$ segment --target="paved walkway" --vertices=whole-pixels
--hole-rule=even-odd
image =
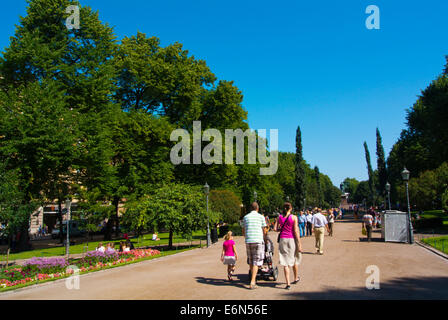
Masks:
[[[178,254],[110,270],[80,276],[80,290],[67,290],[64,280],[0,294],[0,299],[147,299],[176,300],[229,299],[233,300],[248,299],[259,299],[263,300],[276,299],[448,299],[448,261],[416,244],[387,243],[376,241],[369,243],[360,240],[361,234],[361,224],[352,220],[346,220],[335,223],[334,237],[325,237],[325,252],[322,256],[314,254],[314,238],[310,237],[302,238],[304,254],[300,268],[301,283],[292,286],[292,290],[286,291],[282,269],[278,282],[260,281],[258,290],[247,290],[248,279],[244,239],[240,237],[235,238],[240,256],[235,273],[237,279],[231,283],[226,279],[226,267],[219,262],[222,240],[208,249],[197,249]],[[377,265],[380,271],[380,290],[367,290],[365,284],[367,277],[366,268],[371,265]],[[380,232],[373,232],[374,240],[379,240]],[[278,263],[278,252],[276,246],[274,262]],[[272,234],[271,239],[276,243],[276,234]]]

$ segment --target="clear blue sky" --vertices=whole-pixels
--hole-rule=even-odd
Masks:
[[[99,11],[101,20],[113,26],[118,39],[132,35],[139,31],[159,37],[164,45],[180,41],[195,57],[204,59],[219,79],[232,80],[244,93],[244,106],[249,113],[249,123],[252,129],[279,129],[279,150],[295,152],[295,130],[299,124],[302,131],[304,157],[312,166],[316,165],[338,185],[347,176],[366,180],[367,173],[363,147],[364,139],[368,143],[374,168],[376,167],[375,144],[375,129],[379,126],[387,155],[405,125],[405,109],[411,107],[420,93],[443,69],[448,49],[448,0],[369,0],[275,1],[229,0],[225,1],[207,0],[140,0],[115,1],[107,0],[81,0],[81,5],[88,5]],[[0,14],[0,48],[7,46],[19,16],[25,14],[26,0],[3,2]],[[369,30],[365,27],[366,7],[372,4],[380,8],[381,30]]]

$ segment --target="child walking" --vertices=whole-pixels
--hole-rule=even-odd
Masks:
[[[227,266],[228,277],[229,281],[233,281],[232,276],[235,269],[236,260],[238,259],[237,251],[236,250],[235,243],[233,240],[233,236],[232,231],[230,231],[224,236],[223,251],[222,249],[221,260],[225,266],[226,264]]]

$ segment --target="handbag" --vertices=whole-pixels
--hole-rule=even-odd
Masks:
[[[280,241],[280,236],[282,231],[287,219],[289,216],[288,214],[285,218],[285,219],[284,223],[283,223],[279,233],[278,235],[277,242],[278,244]]]
[[[362,231],[362,235],[367,235],[367,232],[365,228],[363,226]]]

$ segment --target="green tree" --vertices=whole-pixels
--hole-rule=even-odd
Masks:
[[[318,206],[321,207],[322,207],[322,189],[320,181],[320,174],[319,169],[316,165],[314,168],[314,175],[317,187],[317,192]]]
[[[386,163],[384,149],[382,143],[382,139],[378,127],[376,130],[376,148],[377,162],[378,178],[377,193],[380,194],[384,194],[385,190],[385,186],[387,182],[388,177],[386,167]]]
[[[367,201],[371,195],[371,191],[370,189],[369,182],[367,181],[360,181],[358,185],[354,194],[353,199],[354,203],[361,204],[365,200]]]
[[[161,187],[136,201],[126,203],[126,211],[123,217],[124,224],[133,229],[139,231],[147,228],[156,227],[158,230],[165,229],[169,231],[169,247],[172,247],[174,233],[179,234],[186,238],[191,238],[193,231],[205,228],[207,224],[207,214],[205,210],[205,197],[200,186],[191,186],[177,183],[179,184],[167,184]],[[215,222],[219,219],[219,215],[212,214],[211,222]]]
[[[66,0],[30,0],[28,4],[26,16],[22,17],[10,44],[0,58],[1,89],[9,93],[12,89],[20,91],[26,90],[37,91],[39,86],[45,89],[39,96],[49,95],[37,103],[42,105],[44,100],[49,102],[53,108],[57,105],[59,109],[43,123],[48,124],[52,119],[54,128],[66,127],[71,130],[63,130],[53,137],[63,136],[60,143],[49,143],[52,153],[46,154],[46,146],[34,154],[35,159],[44,162],[49,159],[49,167],[56,162],[57,166],[49,171],[52,176],[44,180],[49,174],[46,169],[35,165],[29,157],[21,157],[28,162],[19,164],[21,171],[31,169],[30,178],[23,181],[32,181],[33,191],[26,193],[29,198],[31,194],[44,194],[51,201],[56,198],[61,202],[70,191],[69,185],[74,181],[80,181],[89,187],[97,182],[107,169],[110,157],[110,143],[105,140],[111,108],[110,97],[114,89],[114,69],[112,58],[116,48],[115,37],[110,27],[101,23],[97,13],[88,7],[80,7],[80,29],[68,30],[64,23],[68,15],[65,10],[70,5],[79,3]],[[51,137],[52,130],[44,130],[37,117],[30,122],[35,121],[46,135]],[[27,97],[25,92],[19,94],[20,101]],[[36,147],[29,150],[28,154],[36,151]],[[36,179],[39,175],[43,179]],[[69,152],[68,147],[74,151]],[[77,154],[72,158],[73,152]],[[76,175],[72,178],[74,171]]]
[[[210,193],[210,207],[212,211],[220,213],[223,221],[230,224],[237,223],[241,215],[241,206],[242,200],[230,190],[212,190]]]
[[[372,169],[371,163],[369,150],[366,142],[364,142],[365,155],[367,166],[369,181],[368,179],[370,195],[367,199],[370,203],[370,204],[374,205],[375,201],[375,195],[374,184],[375,186],[374,179],[374,173]]]
[[[344,179],[343,184],[344,192],[349,193],[349,199],[348,199],[350,203],[354,203],[354,197],[353,199],[357,186],[359,185],[359,181],[357,179],[348,177]]]
[[[139,32],[136,36],[127,37],[123,39],[114,62],[119,73],[117,87],[116,98],[125,110],[144,110],[148,112],[166,115],[171,122],[185,126],[191,125],[192,120],[197,119],[201,113],[201,109],[198,99],[203,90],[203,86],[213,85],[215,78],[203,60],[196,60],[193,56],[189,56],[188,51],[183,49],[182,43],[175,43],[164,48],[160,46],[160,40],[155,37],[147,38],[145,34]]]
[[[8,241],[8,251],[11,247],[11,238],[19,231],[23,230],[23,226],[28,224],[30,213],[37,209],[38,205],[37,201],[29,202],[20,187],[21,183],[19,174],[17,169],[13,170],[8,170],[6,164],[0,162],[0,224],[3,226],[1,231],[2,235],[7,237]]]
[[[64,202],[76,175],[76,170],[72,165],[80,150],[78,149],[77,118],[75,113],[65,107],[65,96],[59,85],[49,79],[44,81],[31,83],[0,93],[3,97],[0,101],[0,136],[0,158],[4,161],[8,161],[9,169],[17,169],[20,175],[21,187],[27,200],[39,199],[43,202],[57,199],[61,208],[61,202]],[[26,249],[28,241],[28,226],[24,224],[19,243],[19,249]],[[59,219],[62,220],[61,210],[59,210]]]

